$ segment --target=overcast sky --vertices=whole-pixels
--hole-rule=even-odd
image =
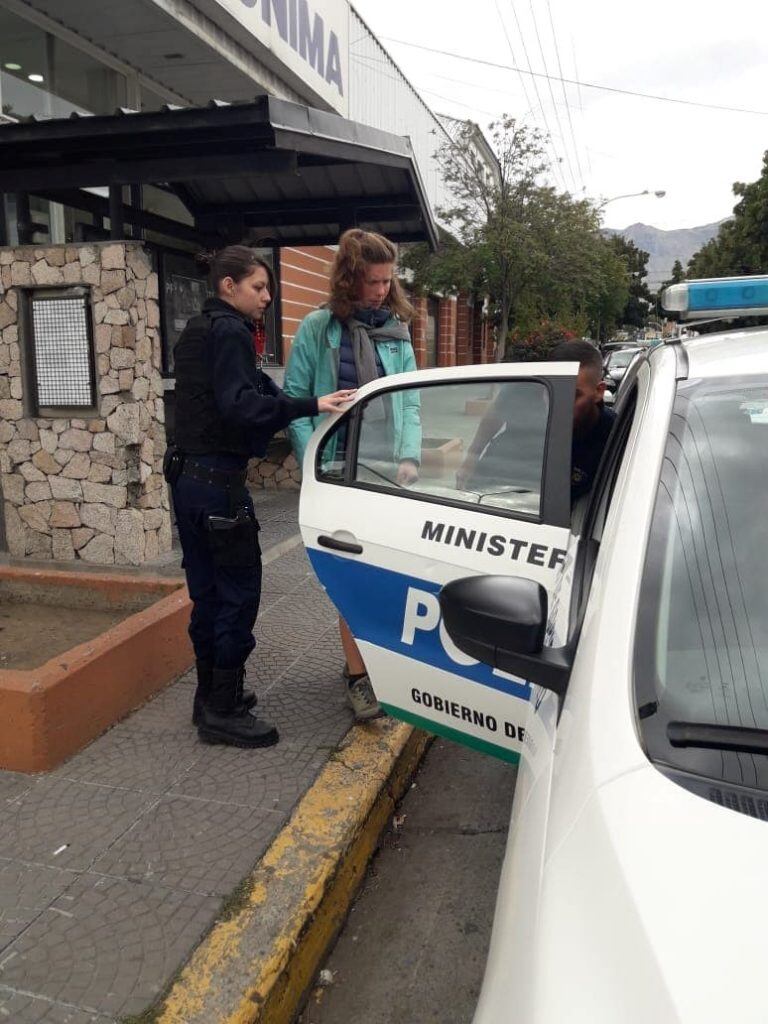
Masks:
[[[613,201],[605,207],[605,225],[622,228],[639,220],[666,229],[702,225],[729,216],[733,207],[732,182],[755,180],[760,174],[763,151],[768,148],[768,4],[763,0],[734,0],[716,4],[708,0],[646,0],[642,5],[620,0],[440,0],[352,0],[354,5],[434,111],[475,120],[483,127],[506,111],[551,132],[551,157],[558,184],[571,192],[601,199],[644,190],[666,190],[666,198],[645,197]],[[590,83],[704,103],[766,111],[761,115],[720,111],[619,95],[552,82],[513,72],[428,53],[391,40],[404,40],[489,61],[544,72]]]

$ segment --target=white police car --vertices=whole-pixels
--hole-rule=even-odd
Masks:
[[[352,410],[318,430],[308,452],[300,515],[305,542],[318,575],[358,639],[379,699],[393,715],[517,763],[520,769],[486,975],[474,1024],[648,1024],[768,1021],[763,925],[768,918],[768,593],[768,329],[711,334],[649,351],[635,361],[620,392],[616,423],[592,493],[570,519],[569,456],[575,365],[546,363],[450,368],[383,379],[362,389]],[[768,277],[683,283],[668,290],[665,303],[688,318],[768,313]],[[396,466],[417,440],[421,446],[420,478],[409,488],[398,487]]]

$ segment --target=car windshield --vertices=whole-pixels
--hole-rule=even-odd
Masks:
[[[765,515],[768,508],[768,378],[733,380],[695,382],[680,387],[661,473],[643,581],[637,639],[635,680],[639,706],[646,708],[649,747],[666,762],[689,772],[768,789],[768,758],[759,755],[696,748],[672,749],[666,734],[666,725],[673,720],[768,730],[768,546],[765,542]]]

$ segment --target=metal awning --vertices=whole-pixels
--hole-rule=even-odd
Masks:
[[[78,190],[98,186],[110,186],[110,215],[116,224],[125,220],[168,234],[203,240],[239,240],[247,236],[268,245],[332,244],[343,229],[356,225],[380,232],[395,241],[425,240],[436,246],[437,230],[409,140],[323,111],[262,95],[254,103],[231,105],[215,101],[204,108],[165,107],[161,112],[141,113],[126,110],[110,116],[74,116],[64,120],[37,120],[0,127],[0,192],[27,193],[87,209],[107,201]],[[176,193],[194,217],[194,229],[123,204],[122,185],[160,184]]]
[[[74,33],[79,42],[86,41],[103,53],[113,55],[126,67],[143,75],[150,90],[168,90],[167,100],[201,107],[214,95],[234,103],[261,90],[270,90],[269,81],[244,62],[222,52],[233,50],[236,42],[252,51],[259,51],[258,42],[245,33],[216,45],[205,25],[206,20],[188,0],[130,0],[126,2],[111,0],[23,0],[23,6],[59,26],[66,33]],[[18,0],[2,4],[24,18],[26,12],[18,9]],[[300,92],[295,98],[312,103],[310,96]],[[257,53],[256,62],[263,63],[263,55]]]

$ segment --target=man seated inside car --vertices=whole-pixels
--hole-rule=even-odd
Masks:
[[[549,353],[548,360],[561,362],[578,361],[579,369],[576,386],[573,427],[571,475],[571,505],[590,491],[601,458],[616,417],[615,411],[604,404],[603,399],[606,385],[602,377],[602,360],[599,350],[587,341],[576,340],[560,342]]]
[[[491,407],[481,421],[463,463],[457,472],[457,486],[461,489],[482,489],[482,479],[502,479],[506,474],[500,467],[513,461],[520,462],[526,445],[536,441],[536,431],[530,430],[538,411],[546,417],[546,410],[541,409],[544,398],[541,387],[531,384],[529,391],[518,385],[517,389],[502,388]],[[606,443],[615,419],[615,412],[604,405],[603,398],[606,385],[602,378],[602,360],[599,350],[588,341],[575,340],[558,343],[548,355],[550,361],[577,361],[579,365],[574,406],[571,483],[571,501],[573,505],[590,490]],[[535,460],[528,460],[535,468],[540,464]]]
[[[515,381],[500,385],[492,403],[481,419],[463,462],[456,472],[456,485],[461,490],[474,491],[482,494],[499,492],[513,484],[517,488],[537,493],[541,485],[542,450],[548,417],[546,390],[541,384],[531,381]]]

